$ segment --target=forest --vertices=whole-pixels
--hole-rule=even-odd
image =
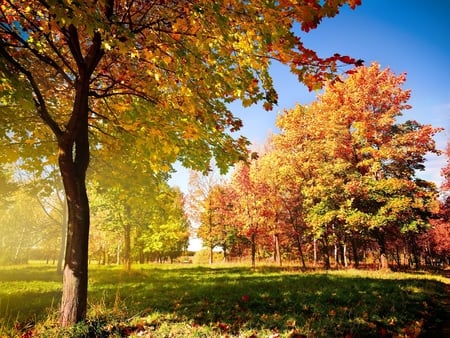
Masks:
[[[444,183],[441,187],[420,177],[429,154],[441,154],[433,138],[443,129],[407,118],[412,93],[403,87],[407,75],[338,52],[323,57],[303,44],[302,37],[327,19],[335,17],[344,6],[356,10],[361,0],[305,1],[111,0],[47,0],[23,1],[1,0],[0,5],[0,213],[0,264],[14,266],[38,260],[54,265],[62,280],[59,326],[70,327],[87,319],[89,266],[121,265],[131,274],[133,265],[148,263],[243,262],[256,269],[258,262],[326,269],[355,268],[395,269],[444,268],[449,264],[450,164],[441,169]],[[277,118],[278,130],[261,146],[256,147],[241,133],[243,122],[230,107],[235,102],[246,108],[260,103],[263,110],[272,111],[278,104],[278,95],[270,70],[273,63],[285,65],[309,90],[319,94],[314,102],[282,111]],[[191,170],[189,192],[168,184],[178,164]],[[190,239],[201,238],[205,249],[195,253],[187,251]],[[450,156],[450,145],[444,155]]]

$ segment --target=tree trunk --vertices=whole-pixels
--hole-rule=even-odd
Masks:
[[[316,267],[317,265],[317,240],[315,237],[313,240],[313,266]]]
[[[337,267],[338,269],[340,262],[339,251],[338,244],[335,243],[334,246],[334,252],[333,250],[334,258],[334,263],[335,267]]]
[[[58,157],[60,170],[67,200],[68,213],[67,236],[65,258],[63,273],[63,289],[61,305],[60,323],[63,327],[70,326],[85,319],[87,306],[88,260],[88,253],[90,218],[89,203],[86,188],[86,173],[89,163],[90,154],[88,132],[88,120],[89,74],[80,74],[77,84],[72,115],[66,130],[58,138],[59,153]],[[80,73],[86,70],[80,69]]]
[[[306,266],[304,256],[302,248],[302,242],[300,237],[301,236],[297,234],[296,236],[296,240],[299,253],[300,258],[302,263],[302,266],[305,270]]]
[[[254,231],[251,235],[251,260],[252,268],[255,268],[256,266],[256,234]]]
[[[85,183],[85,171],[77,162],[72,160],[72,147],[66,148],[60,146],[60,152],[59,159],[61,172],[67,197],[68,207],[68,226],[64,268],[63,271],[63,292],[62,296],[60,324],[64,327],[72,325],[84,319],[86,314],[87,302],[88,258],[89,224],[90,226],[89,211],[89,205]],[[76,158],[82,156],[77,154],[82,151],[77,142]],[[88,152],[83,156],[87,156],[86,162],[89,158]]]
[[[353,255],[354,265],[355,268],[359,268],[359,264],[358,247],[357,240],[354,234],[352,237],[351,243],[352,245],[352,251]]]
[[[21,251],[25,235],[26,229],[25,227],[24,227],[21,234],[18,245],[17,244],[15,255],[13,261],[16,264],[21,263],[23,263],[19,261],[19,255]]]
[[[377,237],[379,246],[380,254],[380,269],[383,270],[389,270],[387,255],[386,244],[385,237],[384,233],[383,233],[380,231]]]
[[[124,246],[123,261],[124,267],[127,271],[131,271],[131,226],[128,222],[123,225],[124,231]]]
[[[213,248],[214,248],[212,244],[209,247],[209,263],[210,265],[213,264],[214,260],[214,255]]]
[[[341,260],[343,263],[344,267],[346,267],[348,266],[347,255],[347,246],[346,244],[342,244],[341,247]]]
[[[414,235],[415,234],[410,234],[409,237],[410,247],[413,258],[414,266],[414,268],[418,270],[420,267],[420,255],[416,239]]]
[[[223,244],[222,249],[223,249],[224,261],[225,262],[229,261],[228,260],[228,256],[227,245],[225,244]]]
[[[281,253],[280,251],[279,236],[278,234],[274,234],[274,247],[275,245],[274,252],[274,260],[277,265],[282,266]]]
[[[116,248],[116,263],[114,264],[119,265],[120,265],[121,257],[121,249],[122,245],[121,241],[119,241]]]
[[[323,246],[322,250],[323,254],[324,267],[327,271],[328,270],[331,268],[330,255],[330,249],[328,243],[328,239],[326,235],[324,235],[324,237],[322,239]]]

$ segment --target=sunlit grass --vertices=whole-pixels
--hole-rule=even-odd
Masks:
[[[170,336],[192,336],[204,334],[208,336],[236,335],[264,337],[276,333],[281,337],[296,333],[314,337],[347,336],[376,337],[385,331],[391,335],[400,336],[407,331],[422,332],[424,324],[439,321],[439,299],[445,292],[444,285],[445,279],[435,275],[353,270],[341,271],[313,271],[304,273],[291,269],[282,270],[276,267],[260,267],[255,270],[242,266],[145,265],[136,267],[129,273],[116,266],[90,266],[88,322],[64,333],[56,327],[61,285],[61,276],[57,275],[53,266],[33,265],[16,267],[0,268],[0,319],[0,336],[11,333],[17,323],[37,322],[36,329],[44,336],[88,336],[92,337],[125,336],[139,330],[147,330],[155,337]]]

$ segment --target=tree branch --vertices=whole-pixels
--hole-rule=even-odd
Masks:
[[[43,96],[31,72],[25,68],[17,61],[0,45],[0,53],[14,68],[25,76],[30,84],[32,89],[35,96],[34,100],[36,108],[38,113],[42,119],[51,129],[58,139],[63,133],[56,121],[52,118],[48,110]]]

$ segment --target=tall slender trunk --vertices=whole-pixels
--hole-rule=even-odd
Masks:
[[[354,263],[355,268],[359,268],[359,263],[358,246],[358,239],[357,241],[356,235],[353,234],[351,242],[352,246],[352,250]]]
[[[63,289],[61,305],[60,323],[63,327],[72,325],[84,319],[86,315],[87,305],[88,259],[88,250],[90,219],[89,204],[86,187],[86,173],[89,163],[90,154],[88,132],[88,116],[89,78],[88,74],[84,74],[77,80],[75,97],[72,115],[66,130],[58,139],[59,152],[58,157],[60,170],[67,200],[68,213],[67,236],[65,259],[63,273]]]
[[[256,234],[254,231],[251,235],[251,258],[252,268],[255,268],[256,266]]]
[[[303,268],[306,268],[306,266],[303,252],[302,247],[302,243],[300,235],[297,234],[296,236],[296,240],[299,253]]]
[[[335,243],[333,247],[334,247],[334,252],[333,250],[334,258],[334,263],[335,267],[339,267],[340,261],[339,252],[339,248],[337,243]]]
[[[211,244],[210,243],[209,250],[209,263],[210,265],[213,264],[214,260],[214,253],[213,248],[215,247]]]
[[[344,267],[346,267],[348,266],[347,255],[347,246],[345,243],[341,245],[341,260],[343,263]]]
[[[124,267],[126,271],[131,271],[131,262],[132,264],[131,255],[131,226],[129,222],[125,222],[123,226],[124,230],[124,248],[123,261]]]
[[[383,232],[382,231],[378,231],[378,235],[377,238],[379,246],[380,256],[380,269],[383,270],[387,270],[389,269],[387,256],[386,243],[385,236]]]
[[[416,237],[413,235],[415,234],[409,234],[409,238],[410,248],[413,258],[414,265],[415,269],[419,269],[420,267],[420,255],[418,247]]]
[[[120,265],[121,259],[122,242],[120,240],[117,244],[116,251],[116,263],[114,264],[119,265]]]
[[[222,246],[224,258],[224,262],[227,262],[228,260],[228,251],[226,243],[225,242]]]
[[[281,254],[280,249],[279,238],[279,234],[274,234],[274,247],[275,245],[274,252],[274,261],[280,266],[282,266]]]
[[[315,237],[313,240],[313,266],[316,267],[317,265],[317,240]]]
[[[324,234],[322,238],[323,247],[322,249],[323,255],[324,267],[327,271],[328,270],[331,268],[330,257],[330,250],[328,242],[328,238],[326,234]]]
[[[19,241],[18,246],[17,244],[15,255],[13,260],[15,264],[20,263],[21,263],[19,260],[19,256],[22,249],[22,246],[23,244],[26,231],[26,229],[27,228],[23,227]]]

